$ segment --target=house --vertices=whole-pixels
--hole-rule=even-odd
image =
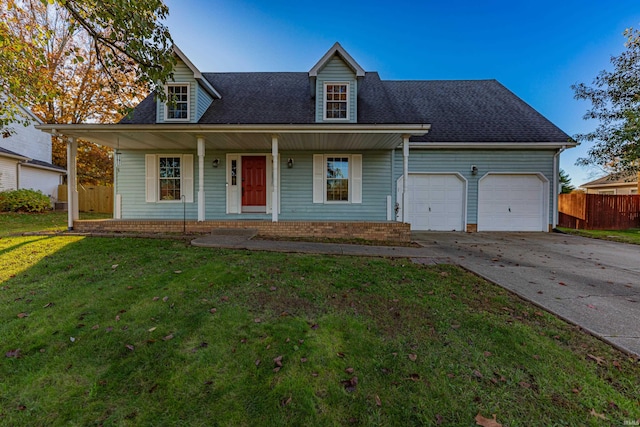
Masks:
[[[62,178],[67,173],[65,169],[52,164],[52,146],[51,137],[36,129],[33,123],[42,124],[38,118],[26,108],[21,108],[22,114],[32,122],[27,126],[18,123],[12,127],[13,133],[7,137],[0,137],[0,191],[4,191],[20,189],[31,189],[38,190],[49,196],[53,203],[57,200],[58,185],[62,183]]]
[[[629,195],[638,194],[639,185],[637,173],[630,175],[608,175],[581,185],[580,188],[585,190],[589,194],[622,195]]]
[[[178,62],[173,81],[166,85],[167,103],[149,94],[121,123],[41,126],[42,130],[67,136],[72,157],[76,137],[115,148],[115,206],[114,221],[77,221],[70,210],[69,226],[84,230],[210,230],[216,227],[255,227],[260,233],[290,236],[360,237],[373,239],[408,240],[411,230],[478,231],[548,231],[556,225],[559,154],[575,144],[570,137],[495,80],[461,81],[389,81],[363,69],[338,42],[307,72],[203,73],[176,47]]]

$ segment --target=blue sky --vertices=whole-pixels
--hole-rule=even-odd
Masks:
[[[590,104],[574,99],[570,85],[581,82],[591,83],[600,70],[610,69],[610,57],[624,51],[624,28],[640,26],[640,0],[562,0],[514,1],[420,0],[319,2],[275,0],[166,0],[171,12],[167,22],[174,41],[201,71],[308,71],[337,40],[366,71],[378,71],[382,79],[395,80],[420,79],[496,79],[570,135],[591,130],[597,123],[581,119]],[[602,175],[601,171],[575,166],[576,158],[586,155],[587,146],[566,150],[561,157],[561,167],[566,170],[576,186]]]

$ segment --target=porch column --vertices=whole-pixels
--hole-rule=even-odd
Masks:
[[[402,208],[402,212],[403,216],[402,220],[403,224],[408,222],[408,171],[409,149],[409,135],[403,135],[403,187]]]
[[[205,146],[205,141],[203,136],[197,136],[197,144],[198,166],[198,213],[197,217],[199,222],[204,221],[205,219],[205,203],[204,180],[204,168]]]
[[[278,135],[272,135],[272,148],[273,168],[272,166],[273,174],[273,182],[272,205],[272,222],[278,222],[279,200],[278,196],[279,192],[278,184],[279,180],[279,169],[278,167],[279,163],[278,140]]]
[[[73,230],[74,221],[79,219],[79,209],[78,200],[77,179],[77,140],[74,138],[67,138],[67,188],[68,218],[68,230]]]

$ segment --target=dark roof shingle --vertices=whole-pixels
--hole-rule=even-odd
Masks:
[[[357,115],[359,124],[431,124],[431,132],[421,137],[413,137],[411,141],[424,142],[483,142],[487,143],[540,142],[570,142],[570,137],[521,99],[495,80],[383,81],[376,72],[367,72],[364,78],[358,80]],[[223,99],[215,99],[199,121],[200,124],[315,124],[315,100],[311,94],[309,74],[305,72],[252,72],[248,73],[202,73],[221,95]],[[121,124],[156,124],[156,103],[153,96],[149,94]]]

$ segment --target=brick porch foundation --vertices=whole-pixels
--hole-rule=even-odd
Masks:
[[[128,232],[151,233],[181,233],[185,231],[189,233],[208,233],[215,229],[221,228],[228,229],[257,229],[259,236],[268,237],[302,237],[325,238],[354,238],[375,241],[402,242],[410,242],[411,237],[410,224],[390,221],[373,222],[299,221],[283,221],[277,222],[253,220],[249,221],[188,221],[184,222],[179,220],[79,220],[74,222],[74,231],[83,232]]]

